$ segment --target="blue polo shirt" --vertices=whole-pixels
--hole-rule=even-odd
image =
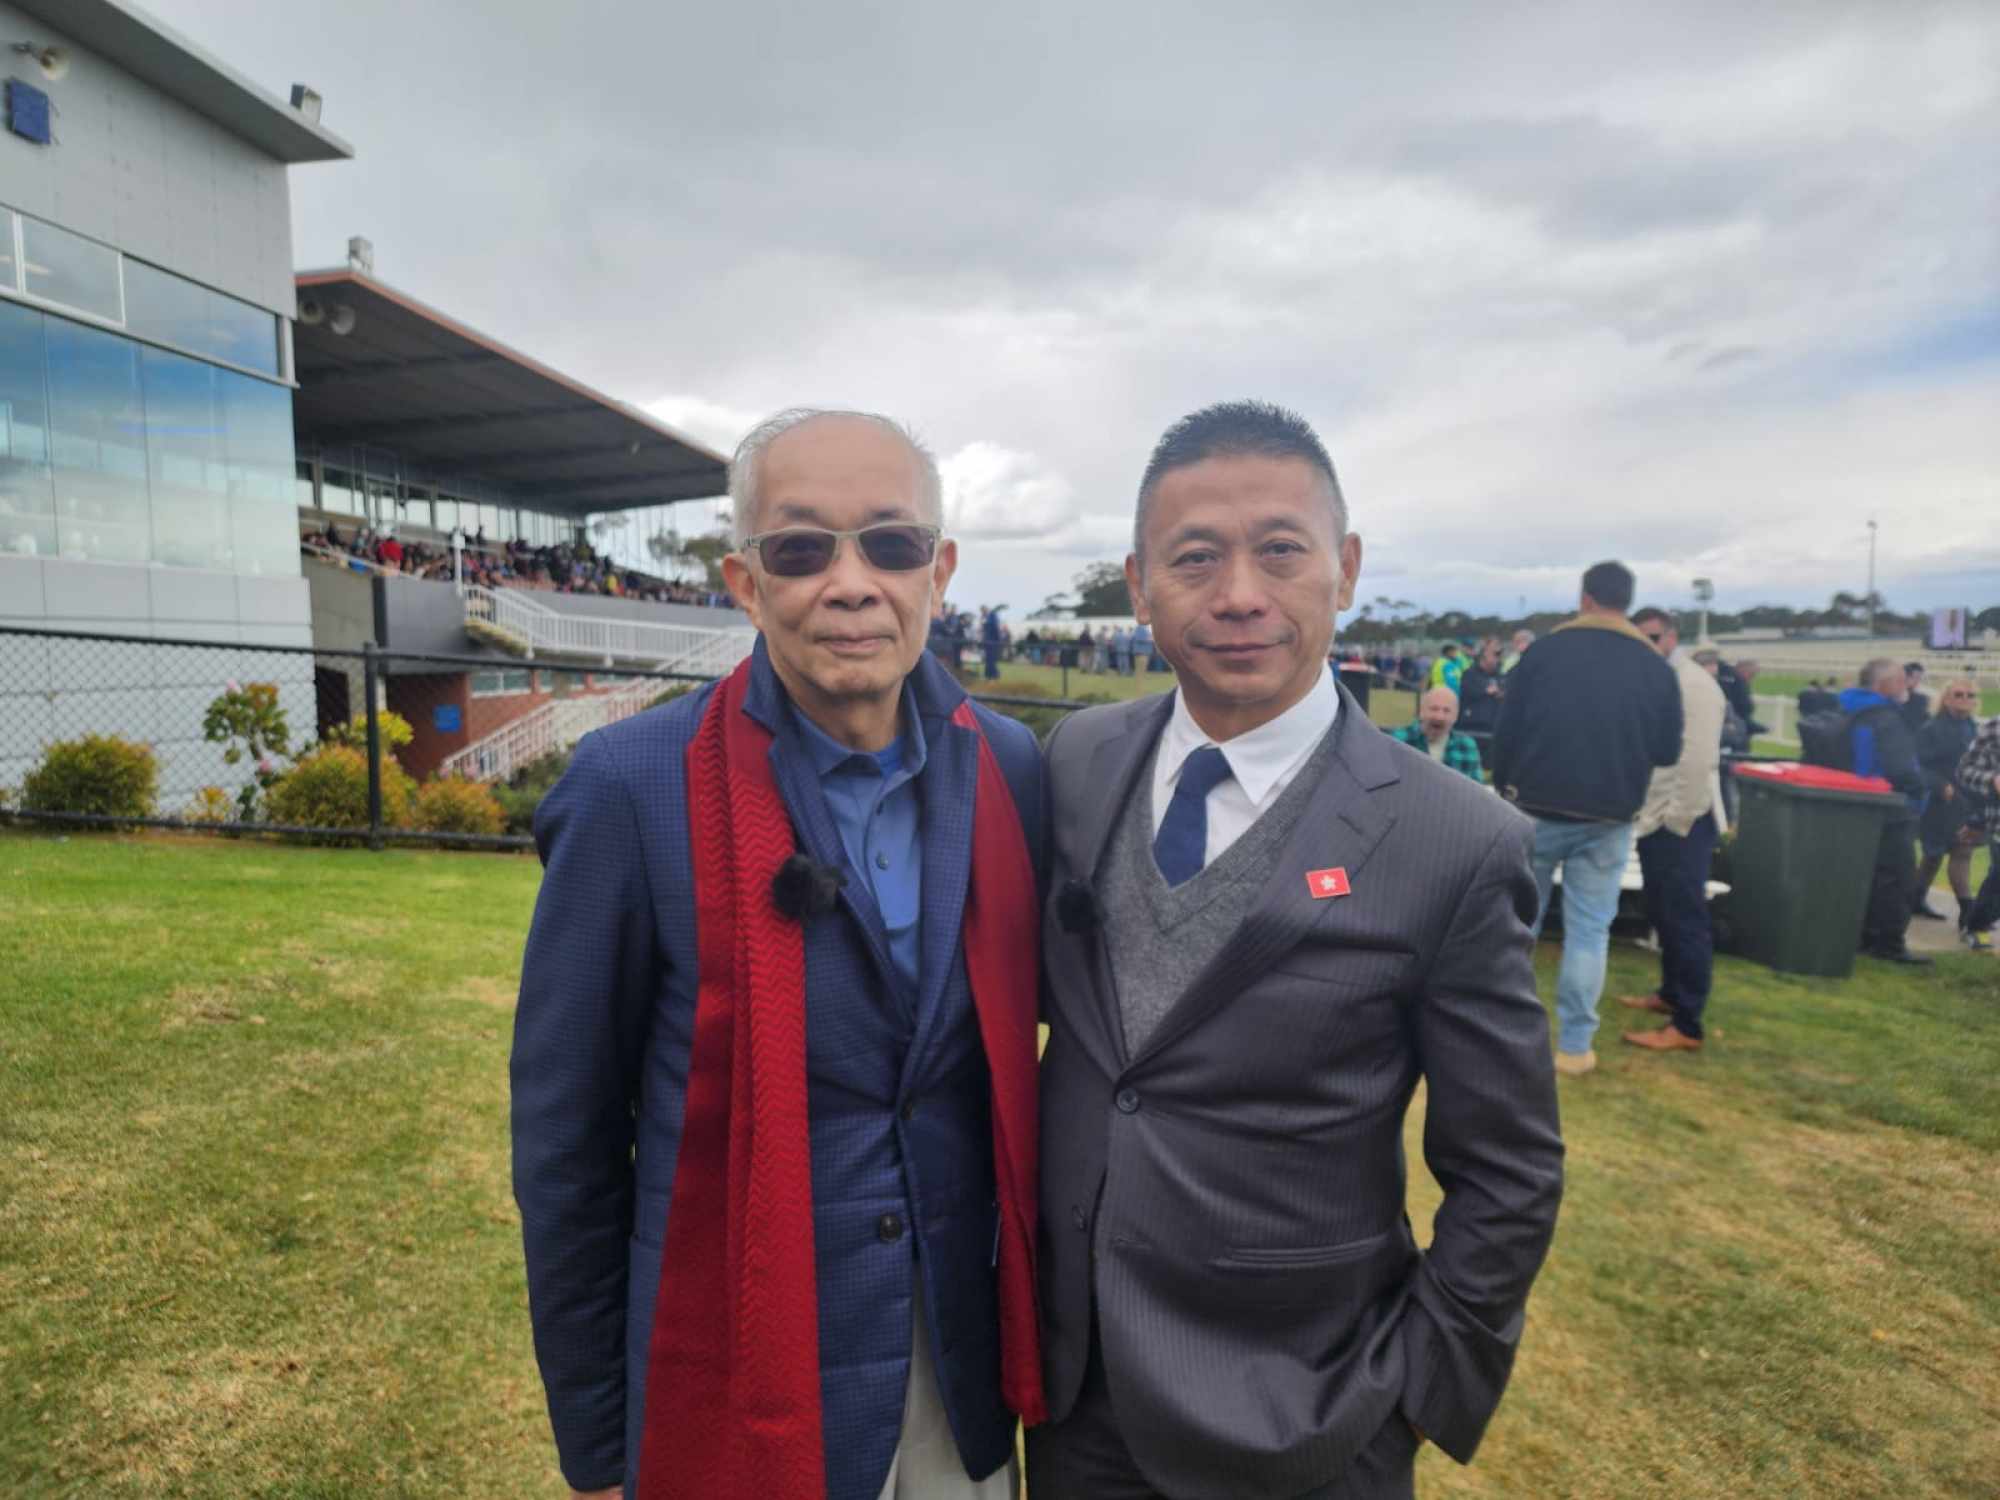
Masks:
[[[797,715],[803,742],[817,774],[850,868],[866,880],[887,931],[891,961],[913,998],[920,992],[920,893],[922,876],[920,805],[915,780],[926,764],[927,750],[912,691],[905,685],[901,710],[903,731],[891,745],[879,752],[856,751],[838,743],[802,714]]]

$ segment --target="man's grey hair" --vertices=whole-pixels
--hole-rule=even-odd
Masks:
[[[1332,512],[1336,544],[1345,539],[1348,523],[1346,503],[1329,454],[1309,423],[1299,414],[1265,401],[1243,400],[1215,404],[1184,417],[1169,427],[1153,450],[1141,480],[1135,513],[1133,551],[1143,567],[1145,523],[1150,501],[1160,479],[1168,473],[1216,457],[1293,458],[1304,462],[1322,476]]]
[[[1861,668],[1858,679],[1858,684],[1861,688],[1872,690],[1879,677],[1889,671],[1900,669],[1900,664],[1891,658],[1879,657],[1870,660]]]
[[[1459,702],[1459,693],[1447,686],[1440,684],[1424,691],[1419,700],[1419,707],[1434,697],[1441,695],[1450,700],[1455,707]]]
[[[728,491],[732,508],[732,539],[738,551],[755,531],[760,498],[758,492],[760,461],[766,449],[782,435],[819,418],[838,418],[864,421],[880,427],[906,443],[919,463],[919,510],[934,524],[943,525],[941,476],[935,456],[908,425],[885,415],[857,410],[797,407],[783,410],[760,422],[741,440],[730,463]]]

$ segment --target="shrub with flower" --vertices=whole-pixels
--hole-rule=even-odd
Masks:
[[[379,742],[383,754],[392,756],[409,745],[414,740],[414,729],[407,719],[391,710],[382,709],[377,712]],[[367,743],[367,719],[365,713],[354,715],[347,723],[332,726],[325,735],[325,742],[365,751]]]
[[[277,758],[289,752],[289,729],[284,708],[279,705],[277,685],[270,683],[242,683],[228,682],[223,693],[208,705],[203,726],[205,740],[226,745],[222,759],[230,766],[252,760],[252,777],[237,792],[237,818],[244,823],[255,820],[260,800],[281,774]]]

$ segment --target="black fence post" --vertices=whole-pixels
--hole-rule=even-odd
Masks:
[[[363,643],[363,666],[366,721],[366,745],[368,788],[368,848],[379,851],[383,848],[382,828],[381,748],[379,719],[377,705],[379,679],[375,643],[371,641]]]

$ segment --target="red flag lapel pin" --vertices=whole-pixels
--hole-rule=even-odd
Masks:
[[[1347,873],[1343,866],[1307,871],[1306,878],[1310,894],[1315,899],[1326,899],[1345,896],[1352,892]]]

